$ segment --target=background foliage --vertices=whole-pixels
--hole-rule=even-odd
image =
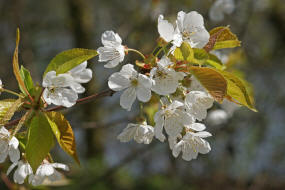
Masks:
[[[119,94],[94,102],[77,106],[67,111],[66,116],[70,123],[74,127],[81,167],[76,164],[57,148],[53,150],[56,160],[67,162],[72,168],[71,172],[67,174],[69,180],[64,180],[58,184],[68,186],[47,187],[46,189],[135,189],[275,189],[284,189],[285,165],[285,127],[285,92],[284,87],[285,77],[284,72],[285,50],[285,5],[283,0],[236,0],[236,8],[233,14],[225,17],[223,22],[211,22],[208,16],[209,7],[213,4],[213,0],[146,0],[142,1],[126,0],[122,1],[118,0],[101,1],[97,0],[51,0],[47,1],[25,0],[17,0],[13,1],[3,0],[0,3],[0,76],[6,87],[12,89],[17,89],[17,81],[13,78],[12,59],[15,41],[15,29],[19,26],[21,30],[20,61],[25,67],[29,69],[35,82],[41,83],[41,77],[48,63],[58,52],[76,47],[81,48],[96,48],[100,46],[101,33],[107,30],[113,30],[120,34],[125,44],[133,48],[140,49],[146,53],[151,51],[155,44],[158,34],[156,26],[158,14],[162,13],[170,19],[175,20],[177,12],[181,10],[187,11],[195,10],[201,13],[205,18],[206,26],[208,30],[216,26],[231,25],[231,30],[242,40],[243,53],[237,49],[232,51],[238,51],[232,59],[240,64],[236,66],[254,86],[258,114],[245,108],[238,110],[227,124],[215,127],[208,124],[208,130],[214,135],[209,140],[212,146],[210,154],[202,155],[196,160],[189,162],[173,158],[166,143],[156,143],[157,139],[150,145],[139,145],[135,143],[118,143],[116,137],[129,121],[134,120],[135,112],[127,112],[119,107]],[[98,63],[97,58],[90,61],[96,78],[86,86],[87,91],[86,95],[107,89],[107,79],[109,75],[119,69],[104,69],[102,63]],[[1,174],[0,189],[7,189],[7,182],[4,173],[7,169],[7,165],[0,165]],[[3,94],[1,98],[8,98]],[[32,187],[22,187],[28,189]]]

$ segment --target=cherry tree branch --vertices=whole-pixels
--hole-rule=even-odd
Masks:
[[[107,90],[97,93],[94,94],[80,99],[76,101],[76,105],[80,104],[84,104],[89,102],[100,98],[112,96],[115,92],[115,91],[108,89],[110,90]],[[62,106],[56,106],[54,107],[53,107],[45,109],[46,112],[57,111],[62,109],[66,109],[66,107]],[[15,119],[6,124],[5,127],[9,127],[18,124],[21,119],[22,118],[17,118],[19,119]]]

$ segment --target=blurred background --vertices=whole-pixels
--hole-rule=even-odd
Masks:
[[[157,16],[162,13],[168,20],[175,21],[177,12],[181,10],[187,12],[195,10],[205,17],[205,26],[209,30],[216,26],[229,26],[242,42],[242,47],[219,53],[230,56],[225,61],[232,61],[233,65],[254,87],[257,108],[259,112],[255,113],[245,108],[239,108],[219,122],[206,119],[208,129],[213,135],[209,140],[213,151],[206,155],[199,155],[197,160],[186,162],[180,158],[174,159],[170,151],[167,143],[160,143],[156,139],[149,145],[140,145],[136,143],[120,143],[116,138],[129,121],[133,121],[138,112],[138,104],[134,105],[131,112],[124,111],[119,105],[119,93],[91,103],[76,106],[64,112],[74,129],[82,166],[77,166],[66,154],[57,148],[53,149],[54,161],[67,163],[71,169],[64,180],[51,186],[34,188],[41,189],[75,190],[79,189],[102,190],[158,189],[171,190],[228,189],[236,190],[243,189],[257,190],[262,189],[285,189],[285,71],[285,0],[236,0],[221,3],[214,0],[104,0],[51,0],[47,1],[27,0],[0,0],[0,76],[7,89],[17,90],[17,84],[12,72],[12,56],[15,44],[15,32],[18,25],[21,31],[20,56],[21,63],[30,70],[34,80],[41,84],[42,74],[51,59],[59,52],[76,47],[97,49],[101,44],[101,34],[106,30],[113,30],[120,34],[124,45],[140,50],[145,54],[150,53],[156,45],[156,40],[159,35],[157,31]],[[107,89],[108,76],[121,68],[107,69],[95,58],[88,63],[94,72],[94,79],[86,85],[87,91],[83,96]],[[0,165],[1,174],[0,189],[10,189],[5,173],[9,163]],[[137,55],[130,54],[125,63],[135,60]],[[28,186],[19,186],[18,189],[33,189]],[[0,98],[8,98],[4,93]],[[217,104],[214,109],[221,107]]]

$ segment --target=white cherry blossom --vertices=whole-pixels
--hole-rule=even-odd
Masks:
[[[159,15],[158,20],[158,31],[160,35],[160,37],[164,39],[167,42],[171,42],[173,43],[175,47],[180,47],[181,43],[182,43],[182,39],[180,33],[177,29],[177,28],[175,29],[173,25],[166,20],[165,20],[163,15]]]
[[[131,123],[127,125],[127,126],[123,131],[123,132],[119,134],[117,138],[122,142],[128,142],[132,140],[133,139],[138,143],[150,144],[153,138],[154,134],[154,128],[146,123],[146,122],[141,123],[143,124],[135,124]]]
[[[178,157],[181,151],[182,153],[182,158],[187,161],[189,161],[193,159],[197,159],[198,153],[205,154],[207,153],[212,149],[207,141],[202,138],[204,138],[212,136],[209,132],[203,131],[205,128],[204,124],[199,123],[195,123],[191,125],[186,128],[189,129],[183,137],[178,143],[173,146],[172,153],[174,157]],[[194,132],[194,131],[198,131],[199,132]]]
[[[234,11],[235,7],[235,5],[234,0],[216,0],[215,2],[210,9],[209,14],[211,20],[216,21],[222,21],[224,18],[224,14],[230,14]]]
[[[70,85],[71,89],[72,89],[77,93],[83,93],[85,92],[85,88],[81,85],[81,83],[85,83],[89,82],[92,78],[92,70],[88,68],[86,68],[87,66],[87,61],[84,62],[70,70],[70,71],[67,73],[71,75],[73,79]]]
[[[73,77],[69,74],[62,74],[56,75],[56,71],[49,71],[45,76],[43,80],[42,86],[46,88],[45,89],[43,93],[43,97],[47,104],[51,104],[52,103],[56,105],[61,105],[66,107],[70,107],[74,105],[75,104],[78,97],[77,93],[72,89],[68,88],[74,84],[73,79]]]
[[[154,131],[155,135],[156,138],[163,142],[166,138],[163,134],[163,128],[164,128],[169,137],[172,138],[178,137],[184,127],[191,124],[195,121],[194,117],[185,111],[184,104],[181,102],[175,100],[170,104],[166,106],[163,106],[162,109],[157,112],[154,117],[155,125]]]
[[[31,174],[29,178],[29,183],[33,185],[34,186],[42,185],[45,180],[48,180],[52,182],[62,179],[62,174],[55,169],[61,169],[65,171],[69,171],[69,167],[67,165],[59,163],[48,163],[45,159],[44,163],[39,166],[35,174]]]
[[[18,138],[14,137],[11,138],[10,133],[5,127],[1,127],[0,130],[0,163],[3,163],[6,159],[8,155],[9,155],[11,162],[17,162],[20,158],[20,152],[18,148],[19,144]]]
[[[102,35],[101,40],[104,47],[101,47],[97,49],[99,56],[99,62],[106,62],[108,63],[103,66],[106,68],[111,68],[115,67],[121,62],[124,60],[125,53],[124,51],[124,47],[122,44],[122,40],[118,34],[113,32],[114,31],[105,31]]]
[[[161,37],[167,42],[172,42],[175,48],[176,47],[180,47],[181,43],[184,41],[189,43],[192,48],[202,48],[208,43],[210,36],[207,30],[205,29],[204,24],[203,16],[198,13],[194,11],[187,13],[180,11],[177,16],[176,24],[177,26],[175,27],[170,23],[166,20],[165,21],[163,15],[158,16],[158,31]]]
[[[15,183],[19,184],[23,184],[25,179],[29,176],[33,174],[32,168],[31,167],[28,163],[21,160],[17,162],[15,162],[8,168],[7,175],[9,175],[12,170],[17,166],[17,168],[14,173],[13,178]]]
[[[124,90],[124,91],[120,98],[120,104],[123,108],[128,110],[129,112],[131,109],[132,105],[136,98],[137,97],[139,101],[143,102],[147,102],[150,100],[151,96],[151,87],[152,83],[150,78],[145,75],[138,73],[134,68],[134,66],[130,64],[125,64],[122,68],[120,72],[113,73],[109,78],[108,84],[109,88],[110,88],[115,91],[119,91]]]
[[[153,82],[152,86],[152,90],[158,94],[161,95],[167,95],[171,94],[175,92],[179,84],[179,80],[181,80],[184,78],[184,74],[181,72],[176,72],[173,68],[169,67],[173,64],[167,57],[164,56],[157,64],[157,67],[153,68],[150,73]]]
[[[200,121],[206,118],[207,114],[207,109],[208,109],[213,106],[214,99],[207,93],[202,91],[190,91],[187,95],[186,93],[185,102],[185,106],[188,112],[189,113],[195,117],[196,119]]]

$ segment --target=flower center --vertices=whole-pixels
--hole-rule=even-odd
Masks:
[[[137,86],[138,84],[138,80],[136,79],[132,79],[131,82],[132,87],[133,86]]]
[[[166,73],[161,70],[157,70],[156,75],[157,77],[162,78],[166,78],[167,74],[168,73]]]
[[[184,30],[182,33],[182,36],[183,40],[187,40],[191,38],[189,37],[195,33],[196,32],[192,32]]]

